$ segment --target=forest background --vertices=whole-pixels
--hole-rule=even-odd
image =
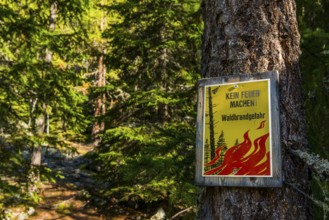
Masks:
[[[198,190],[194,183],[196,100],[196,83],[200,77],[202,22],[199,0],[147,0],[143,1],[123,0],[59,0],[55,1],[27,0],[14,1],[0,0],[0,183],[0,212],[11,206],[38,204],[41,196],[37,188],[38,182],[57,181],[61,174],[53,171],[41,161],[42,153],[49,148],[56,148],[66,153],[73,153],[76,149],[69,143],[92,143],[95,148],[85,156],[93,163],[88,165],[97,168],[95,179],[100,187],[89,195],[105,198],[104,206],[115,203],[151,211],[163,205],[169,215],[196,205]],[[329,0],[297,0],[297,15],[301,37],[301,64],[308,131],[308,138],[312,152],[328,160],[329,132]],[[322,203],[314,203],[313,212],[315,216],[322,216],[329,204],[329,183],[312,174],[312,198]],[[189,219],[195,212],[194,208],[183,214]]]

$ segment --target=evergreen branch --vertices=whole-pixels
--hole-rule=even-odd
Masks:
[[[324,61],[324,60],[321,56],[317,55],[321,53],[323,53],[323,49],[317,53],[312,52],[309,48],[303,45],[301,45],[301,48],[305,51],[310,55],[312,56],[323,65],[326,66],[326,61]]]

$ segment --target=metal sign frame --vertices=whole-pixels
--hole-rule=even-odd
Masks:
[[[196,151],[196,174],[195,179],[197,184],[207,186],[228,186],[251,187],[282,187],[282,181],[281,154],[280,137],[279,108],[279,76],[278,72],[268,72],[264,73],[226,76],[198,80],[198,101],[197,124]],[[232,143],[233,137],[240,137],[240,142],[237,138],[235,144]],[[230,144],[225,143],[225,137],[229,137]]]

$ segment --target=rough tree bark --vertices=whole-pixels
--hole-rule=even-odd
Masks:
[[[252,188],[220,187],[205,187],[200,195],[199,208],[199,219],[258,219],[310,219],[308,199],[295,189],[308,193],[309,189],[308,172],[308,167],[291,153],[292,149],[307,150],[307,141],[305,137],[305,123],[302,111],[301,79],[298,61],[300,53],[299,42],[299,36],[295,12],[296,8],[294,0],[274,0],[270,1],[264,0],[203,0],[202,4],[205,28],[203,37],[202,56],[202,71],[203,77],[214,77],[233,74],[244,74],[277,70],[280,74],[280,113],[283,171],[284,181],[290,184],[284,184],[282,188]]]
[[[105,66],[103,62],[103,55],[99,55],[101,56],[98,59],[98,65],[97,78],[95,84],[96,87],[102,87],[106,85],[106,70]],[[97,119],[101,116],[105,115],[106,111],[105,106],[106,99],[105,94],[100,94],[96,99],[96,104],[94,113],[94,117]],[[105,126],[104,121],[96,120],[93,125],[92,130],[92,135],[94,140],[94,144],[96,147],[101,140],[99,135],[104,131]]]
[[[92,130],[92,135],[94,143],[92,143],[96,146],[97,146],[101,140],[100,135],[104,130],[105,128],[105,124],[103,120],[99,120],[99,117],[105,115],[106,111],[105,102],[106,104],[106,98],[105,94],[100,94],[96,99],[95,103],[94,116],[96,120],[93,125]],[[104,55],[102,55],[106,53],[106,50],[104,49],[102,44],[101,44],[97,46],[100,53],[100,54],[98,58],[98,69],[96,73],[95,87],[104,87],[106,84],[106,67],[104,63]],[[101,32],[105,30],[106,24],[106,16],[102,15],[99,22],[99,28]],[[99,5],[104,5],[108,2],[106,0],[102,0]]]

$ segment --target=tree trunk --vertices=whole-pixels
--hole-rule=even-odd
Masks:
[[[31,164],[30,169],[28,175],[28,192],[31,194],[38,193],[39,191],[40,174],[40,170],[39,169],[41,164],[42,158],[42,143],[38,143],[37,146],[34,146],[31,159],[30,166]],[[42,114],[36,119],[35,128],[38,136],[43,136],[46,125],[46,119],[44,114]]]
[[[99,119],[100,116],[104,116],[106,112],[105,104],[106,102],[106,98],[105,93],[103,93],[96,98],[94,113],[94,116],[96,120],[93,125],[92,128],[92,136],[94,143],[92,143],[96,146],[97,146],[101,140],[100,135],[104,130],[105,129],[105,125],[104,121]],[[106,67],[104,64],[104,55],[106,51],[103,47],[102,43],[98,49],[101,53],[99,57],[98,58],[98,69],[96,75],[95,87],[104,87],[106,84]],[[106,16],[103,14],[100,19],[99,28],[102,33],[106,27]],[[103,6],[108,2],[106,0],[102,0],[99,4]]]
[[[105,129],[104,121],[100,121],[98,118],[101,116],[105,115],[106,111],[105,107],[105,103],[106,99],[105,94],[101,94],[96,100],[96,104],[94,113],[94,117],[97,119],[93,125],[92,131],[92,135],[94,140],[94,144],[96,145],[100,142],[100,138],[99,134]],[[101,55],[98,59],[98,66],[97,77],[95,85],[97,87],[101,87],[105,86],[106,82],[106,69],[103,63],[103,55]]]
[[[280,113],[283,178],[286,184],[281,188],[248,188],[226,187],[204,187],[200,196],[199,207],[199,219],[205,220],[224,219],[310,219],[308,199],[295,189],[299,189],[307,194],[309,192],[308,169],[301,161],[295,158],[291,152],[292,149],[307,150],[307,144],[305,133],[305,123],[302,108],[301,79],[298,61],[300,53],[299,40],[295,11],[296,9],[295,2],[291,0],[284,1],[278,0],[269,1],[265,0],[241,0],[237,1],[217,0],[204,0],[202,4],[205,28],[203,37],[202,56],[202,71],[203,77],[214,77],[235,74],[244,74],[277,70],[280,74]]]

